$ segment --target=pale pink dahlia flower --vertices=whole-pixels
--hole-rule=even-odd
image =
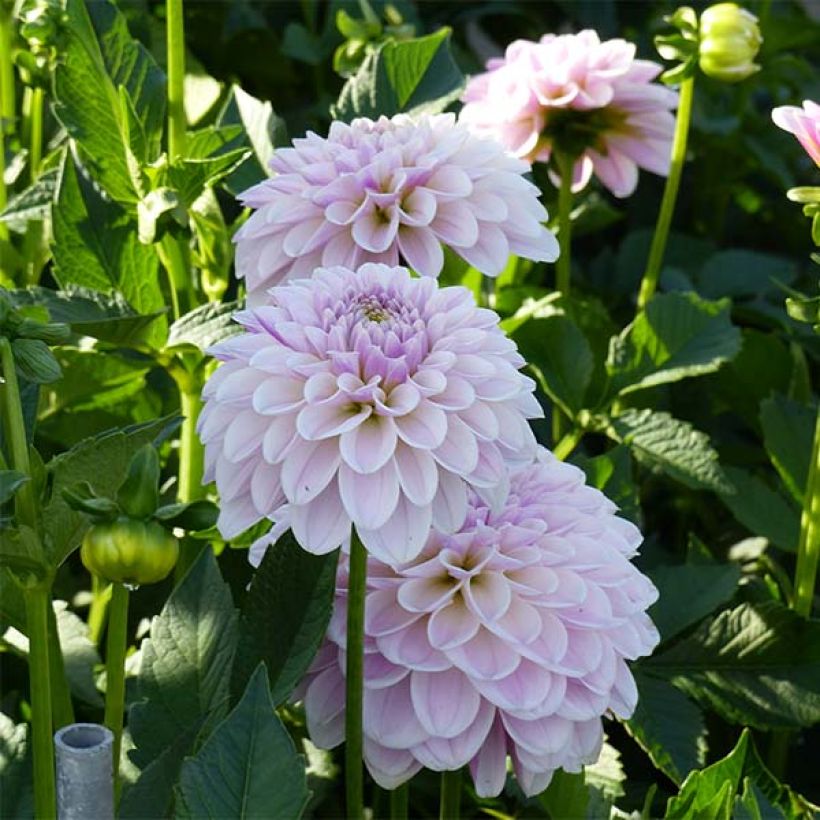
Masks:
[[[487,72],[472,77],[466,87],[460,120],[480,134],[494,136],[517,156],[532,161],[548,162],[556,150],[575,157],[573,190],[579,191],[588,183],[593,173],[618,197],[626,197],[636,189],[639,167],[663,176],[668,173],[675,118],[670,111],[677,106],[677,93],[653,81],[663,68],[652,61],[635,59],[635,46],[620,38],[601,42],[595,30],[584,30],[577,34],[546,35],[538,42],[519,40],[509,45],[503,58],[490,59]]]
[[[651,653],[659,636],[645,609],[657,599],[657,589],[630,561],[642,539],[637,527],[615,515],[615,506],[599,491],[586,485],[583,473],[541,449],[533,461],[512,471],[510,496],[495,512],[476,494],[470,493],[470,511],[460,532],[449,536],[433,531],[420,555],[395,569],[373,558],[369,559],[365,620],[364,753],[369,771],[382,787],[395,788],[424,766],[434,770],[452,770],[469,764],[479,796],[497,795],[504,785],[508,755],[525,794],[542,792],[558,767],[573,772],[596,760],[602,744],[602,715],[631,716],[638,694],[626,661]],[[343,741],[347,555],[341,554],[334,611],[325,642],[294,698],[303,699],[310,737],[319,747],[332,748]]]
[[[437,276],[443,267],[443,244],[486,275],[497,276],[512,254],[543,261],[554,261],[559,251],[555,237],[541,223],[548,217],[535,186],[523,177],[530,165],[511,156],[495,141],[479,138],[457,123],[451,114],[414,118],[404,115],[372,121],[363,117],[349,124],[334,122],[326,139],[313,133],[294,141],[291,148],[276,150],[271,166],[276,175],[243,193],[242,203],[257,210],[235,236],[237,276],[244,277],[252,303],[269,287],[290,278],[308,276],[318,266],[356,267],[367,262],[406,265],[423,276]]]
[[[341,544],[354,525],[370,553],[391,564],[413,559],[423,547],[432,525],[448,533],[459,529],[467,513],[468,485],[494,506],[503,503],[508,487],[507,463],[529,459],[537,446],[526,419],[541,415],[532,380],[518,371],[525,361],[499,327],[496,313],[476,307],[471,293],[463,287],[439,287],[435,280],[412,278],[406,269],[368,263],[354,272],[344,268],[318,269],[311,279],[297,280],[270,290],[269,304],[236,314],[246,332],[216,345],[210,352],[223,362],[206,385],[198,430],[205,445],[206,481],[215,480],[221,497],[220,530],[229,539],[264,518],[291,527],[301,546],[314,553],[326,553]]]
[[[776,108],[772,111],[772,118],[775,124],[794,135],[814,162],[820,167],[820,105],[814,102],[805,100],[802,108],[794,106],[783,106]]]

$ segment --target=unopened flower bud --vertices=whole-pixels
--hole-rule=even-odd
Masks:
[[[700,27],[699,64],[704,73],[713,78],[727,82],[738,82],[748,77],[761,68],[753,62],[763,41],[755,15],[733,3],[720,3],[706,9],[700,17]]]

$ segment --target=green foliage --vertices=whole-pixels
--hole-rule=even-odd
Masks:
[[[273,546],[269,547],[255,575],[243,609],[231,683],[234,700],[242,692],[253,670],[263,661],[268,671],[273,700],[277,705],[286,700],[309,666],[325,634],[332,610],[338,552],[317,556],[305,552],[288,530]],[[276,629],[270,629],[269,624],[276,624]]]
[[[377,118],[381,115],[389,116],[402,112],[419,114],[440,112],[462,92],[463,77],[452,57],[449,44],[451,33],[449,29],[442,29],[428,36],[406,41],[389,41],[366,58],[355,75],[347,81],[333,110],[335,118],[347,121],[359,116]]]
[[[130,709],[129,724],[135,747],[129,755],[141,769],[157,758],[182,735],[194,728],[220,720],[227,713],[229,675],[236,641],[237,617],[229,589],[222,579],[212,551],[205,549],[152,623],[150,635],[142,646],[142,660],[138,681],[138,701]]]
[[[804,406],[783,396],[774,395],[762,403],[760,409],[760,420],[763,431],[765,448],[773,464],[790,493],[798,503],[802,503],[809,471],[816,414],[813,408]]]
[[[24,723],[16,724],[4,713],[0,711],[0,815],[11,820],[19,820],[32,817],[34,812],[30,764],[31,757],[28,726]]]
[[[192,347],[204,352],[209,347],[242,331],[241,327],[234,322],[232,317],[239,305],[235,302],[205,304],[183,316],[170,326],[166,345],[168,349],[179,347]]]
[[[763,729],[795,728],[810,725],[820,720],[820,691],[816,688],[820,672],[820,623],[803,619],[778,603],[771,601],[761,604],[743,603],[703,623],[692,635],[640,664],[647,673],[669,680],[731,722]]]
[[[240,701],[223,722],[217,726],[197,754],[183,763],[177,797],[175,818],[237,818],[300,817],[309,797],[303,759],[297,754],[292,740],[276,715],[264,667],[260,665],[252,676]]]

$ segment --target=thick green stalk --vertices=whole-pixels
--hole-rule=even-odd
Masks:
[[[185,390],[180,392],[181,411],[184,417],[181,431],[179,460],[180,458],[178,497],[179,502],[189,502],[203,497],[203,489],[202,480],[204,468],[204,450],[196,431],[196,425],[202,403],[198,384],[195,390],[191,391]]]
[[[0,7],[0,210],[4,209],[7,202],[7,194],[4,180],[5,166],[5,131],[10,128],[15,115],[15,81],[11,53],[12,29],[12,22],[11,13],[6,14],[4,10]],[[0,223],[0,240],[8,238],[9,234],[8,229],[5,223]]]
[[[55,730],[71,724],[75,719],[70,690],[67,681],[64,661],[59,640],[59,633],[54,609],[50,606],[47,613],[48,619],[49,657],[52,721]]]
[[[439,820],[458,820],[460,816],[461,790],[461,770],[455,770],[453,771],[443,771],[441,777],[440,809]]]
[[[363,800],[363,774],[362,770],[363,750],[363,692],[364,622],[366,579],[366,552],[354,527],[351,533],[349,574],[347,604],[346,709],[345,718],[345,767],[347,820],[362,820],[364,815]]]
[[[29,166],[29,177],[31,183],[35,182],[39,175],[42,160],[43,138],[43,126],[44,92],[42,88],[26,88],[23,113],[26,124],[26,130],[28,137],[29,154],[28,158]]]
[[[52,734],[51,700],[48,645],[48,611],[50,607],[50,595],[46,586],[35,586],[24,591],[29,639],[29,670],[32,723],[35,814],[38,820],[50,820],[56,816],[56,803],[54,757]]]
[[[694,92],[694,75],[682,81],[672,146],[670,166],[647,264],[638,296],[638,310],[642,309],[654,295],[657,286],[675,206],[685,159]]]
[[[409,783],[405,783],[390,792],[390,820],[408,820],[409,796]]]
[[[811,614],[820,550],[820,409],[818,409],[808,478],[805,490],[794,585],[793,610],[807,619]]]
[[[556,263],[556,288],[563,296],[568,296],[570,292],[571,254],[571,215],[573,199],[572,184],[575,161],[569,154],[556,153],[556,161],[560,178],[558,205],[558,236],[560,253]]]
[[[583,437],[583,430],[578,427],[574,428],[556,443],[553,448],[553,454],[558,459],[563,461],[570,455]]]
[[[90,639],[95,646],[99,645],[105,623],[107,618],[108,608],[112,593],[112,585],[95,574],[92,574],[92,587],[91,592],[92,598],[87,619]]]
[[[113,583],[107,639],[106,662],[106,690],[104,722],[114,735],[113,760],[115,794],[119,793],[119,774],[125,698],[125,660],[128,635],[127,631],[129,591],[123,584]]]
[[[184,104],[185,51],[183,0],[167,0],[166,5],[167,66],[168,126],[168,154],[172,163],[185,154],[185,144],[186,120]]]

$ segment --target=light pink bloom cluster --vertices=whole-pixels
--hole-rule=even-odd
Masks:
[[[543,36],[539,42],[517,40],[508,47],[504,57],[488,61],[488,71],[469,80],[463,99],[466,103],[459,119],[480,134],[494,136],[518,157],[547,163],[556,149],[576,157],[573,190],[580,190],[588,183],[593,172],[618,198],[630,195],[637,185],[638,167],[666,176],[668,172],[675,117],[669,112],[676,107],[678,94],[653,81],[663,68],[654,62],[635,59],[635,46],[619,38],[601,42],[595,30],[584,30],[577,34]]]
[[[820,105],[808,100],[803,102],[803,107],[789,106],[783,106],[776,108],[772,111],[772,118],[775,124],[781,128],[795,135],[805,150],[815,163],[820,167]]]
[[[311,276],[316,267],[343,266],[353,269],[366,262],[405,264],[423,276],[437,276],[443,267],[443,244],[486,275],[497,276],[512,253],[535,260],[554,261],[559,251],[555,237],[541,224],[547,218],[536,187],[521,176],[529,170],[528,164],[507,154],[496,141],[479,138],[456,122],[453,115],[443,114],[416,119],[403,115],[371,121],[362,117],[349,124],[334,122],[326,139],[312,133],[287,148],[277,150],[271,163],[275,176],[246,191],[242,203],[257,210],[235,236],[237,276],[244,277],[251,302],[263,300],[266,289],[289,278]]]
[[[511,757],[519,783],[528,796],[544,790],[557,767],[573,772],[596,760],[602,744],[602,714],[630,717],[637,700],[637,688],[625,661],[649,654],[658,642],[658,633],[645,611],[657,598],[657,589],[631,563],[642,537],[634,525],[616,516],[614,505],[599,491],[586,485],[581,471],[541,449],[535,459],[513,471],[509,496],[497,511],[471,492],[469,515],[459,532],[449,535],[433,531],[420,555],[395,569],[373,558],[369,559],[366,606],[364,723],[366,763],[375,780],[385,788],[395,788],[424,766],[434,770],[454,770],[469,763],[478,795],[498,795],[505,781],[507,756]],[[342,554],[337,582],[337,596],[327,639],[295,696],[304,700],[309,734],[318,747],[332,748],[344,740],[344,692],[347,556]]]
[[[269,303],[236,315],[246,332],[217,344],[210,352],[223,362],[205,386],[198,430],[205,447],[206,481],[215,480],[222,500],[218,528],[229,539],[265,517],[290,527],[301,546],[314,553],[330,552],[349,536],[352,523],[370,553],[391,564],[412,560],[426,543],[432,525],[444,532],[456,532],[466,518],[468,486],[494,506],[504,502],[509,482],[507,465],[531,457],[537,445],[526,419],[541,415],[532,380],[519,372],[525,361],[503,333],[494,312],[476,307],[471,293],[463,287],[439,287],[434,279],[412,278],[406,269],[368,263],[355,271],[339,267],[317,270],[311,279],[296,280],[269,291]]]

